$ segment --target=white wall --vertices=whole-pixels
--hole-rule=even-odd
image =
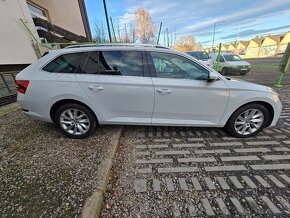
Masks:
[[[29,0],[32,2],[46,9],[48,12],[51,23],[52,23],[65,29],[79,35],[86,37],[86,35],[80,10],[78,2],[78,0]]]
[[[30,13],[25,0],[0,0],[0,65],[9,64],[29,64],[37,59],[37,55],[33,47],[31,37],[19,19],[21,18],[27,21],[30,29],[33,31],[34,36],[38,37],[37,33],[34,26]]]

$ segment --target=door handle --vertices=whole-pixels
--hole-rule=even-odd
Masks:
[[[93,91],[100,91],[104,89],[102,86],[89,86],[88,88]]]
[[[170,89],[157,89],[157,92],[164,94],[168,94],[172,92]]]

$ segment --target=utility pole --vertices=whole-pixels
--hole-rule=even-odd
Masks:
[[[111,35],[109,22],[107,10],[106,4],[106,0],[103,0],[104,9],[105,13],[107,26],[108,30],[108,32],[110,43],[112,43],[112,39]]]
[[[164,46],[166,46],[166,31],[164,29],[163,33],[164,31],[163,36]]]
[[[119,19],[118,21],[118,26],[117,24],[118,28],[118,34],[119,42],[121,42],[121,36],[120,32]]]
[[[169,39],[168,28],[166,28],[167,40],[167,47],[169,47]]]
[[[240,27],[239,25],[238,30],[236,42],[236,46],[237,45],[239,37],[240,31]]]
[[[159,44],[159,40],[162,26],[162,22],[160,22],[159,32],[158,32],[157,45]]]
[[[225,21],[218,21],[220,22],[215,22],[214,25],[214,31],[213,36],[212,49],[214,48],[215,32],[216,26],[216,24],[227,22]]]
[[[114,41],[117,42],[115,31],[112,19],[112,17],[110,17],[111,24],[113,32],[114,37]]]

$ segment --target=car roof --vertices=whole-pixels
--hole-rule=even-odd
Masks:
[[[65,48],[62,49],[50,50],[49,53],[60,54],[72,53],[79,52],[100,51],[118,51],[123,50],[129,51],[127,50],[134,51],[162,51],[168,53],[176,53],[181,54],[178,52],[173,50],[168,47],[163,46],[159,45],[143,44],[139,44],[119,43],[111,43],[109,44],[99,44],[79,45],[69,46]]]

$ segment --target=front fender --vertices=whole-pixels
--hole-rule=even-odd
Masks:
[[[269,104],[273,107],[274,114],[272,122],[270,126],[274,126],[279,118],[282,109],[282,105],[279,99],[277,94],[272,93],[268,92],[246,91],[241,90],[233,91],[231,89],[230,93],[229,102],[225,112],[219,124],[219,126],[224,126],[227,122],[230,117],[237,109],[246,104],[254,102],[264,102]]]

